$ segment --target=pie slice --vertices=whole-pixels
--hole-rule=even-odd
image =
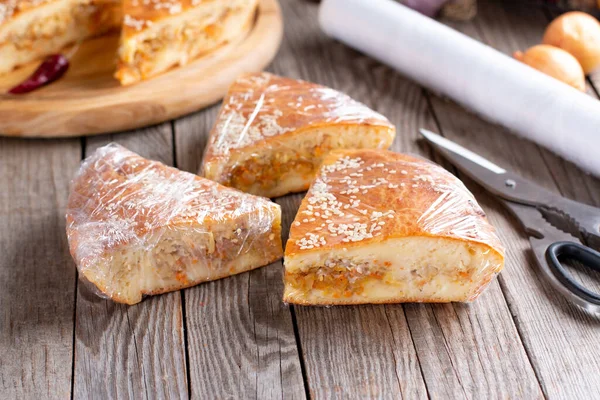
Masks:
[[[239,36],[248,30],[252,23],[258,0],[124,0],[124,19],[120,45],[118,52],[118,65],[116,76],[123,85],[128,85],[161,73],[176,65],[183,65],[198,55],[209,52],[218,46]]]
[[[120,26],[122,19],[121,4],[119,0],[0,0],[0,74],[10,72],[16,67],[61,51],[65,46],[99,34],[116,29]]]
[[[389,148],[395,136],[395,128],[386,118],[338,91],[316,84],[265,73],[243,75],[231,85],[210,136],[203,164],[203,174],[208,178],[246,192],[272,198],[292,192],[304,191],[309,187],[324,156],[333,149],[348,148]]]
[[[387,151],[361,150],[340,150],[332,153],[325,159],[318,175],[303,201],[291,229],[285,252],[285,282],[284,301],[297,304],[324,305],[374,303],[471,301],[477,297],[503,267],[503,249],[484,213],[461,181],[440,167],[424,160]]]
[[[121,303],[134,304],[142,300],[142,296],[168,292],[260,267],[281,258],[282,248],[280,233],[280,207],[266,199],[243,193],[189,173],[141,157],[120,146],[112,144],[99,149],[83,163],[73,182],[67,209],[67,233],[71,253],[80,271],[103,295]]]

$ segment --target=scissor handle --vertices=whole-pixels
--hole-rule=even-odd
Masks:
[[[588,303],[595,305],[600,306],[600,294],[595,293],[587,289],[577,282],[561,263],[559,257],[566,257],[573,260],[578,261],[585,266],[600,272],[600,253],[586,246],[579,243],[568,241],[553,242],[546,250],[545,256],[548,266],[552,272],[561,283],[567,289],[573,294]]]

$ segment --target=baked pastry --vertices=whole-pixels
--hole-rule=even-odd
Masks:
[[[309,187],[324,156],[333,149],[346,148],[389,148],[395,136],[395,128],[386,118],[338,91],[316,84],[265,73],[242,75],[233,83],[226,96],[206,148],[202,173],[208,178],[246,192],[272,198],[292,192],[304,191]]]
[[[116,76],[124,86],[156,75],[176,65],[183,65],[190,59],[211,51],[224,43],[240,36],[251,27],[258,0],[0,0],[0,74],[8,72],[16,67],[54,53],[59,53],[66,46],[122,27]]]
[[[283,256],[280,232],[280,207],[266,199],[243,193],[197,176],[141,157],[118,145],[113,144],[101,148],[84,161],[72,184],[67,210],[67,234],[71,253],[80,271],[86,279],[95,285],[103,295],[121,303],[132,304],[141,301],[142,296],[168,292],[239,273],[271,263]]]
[[[8,72],[19,66],[54,53],[58,53],[65,46],[95,35],[101,34],[119,27],[122,19],[121,4],[119,0],[0,0],[0,74]]]
[[[292,225],[285,252],[285,284],[284,301],[291,303],[323,305],[371,303],[471,301],[476,298],[503,267],[503,250],[493,228],[487,221],[484,213],[462,182],[439,166],[417,158],[387,151],[359,150],[346,150],[332,152],[324,161],[318,176],[309,190]]]
[[[252,22],[257,4],[257,0],[123,0],[124,8],[124,18],[118,55],[118,67],[115,75],[123,85],[128,85],[161,73],[176,65],[184,65],[189,60],[239,36],[249,28]]]

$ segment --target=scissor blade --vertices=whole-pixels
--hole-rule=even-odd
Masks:
[[[462,172],[492,193],[507,200],[530,205],[543,205],[545,197],[548,191],[529,181],[500,167],[481,156],[451,141],[425,129],[420,129],[421,134],[441,155]]]
[[[475,153],[445,138],[430,131],[424,129],[420,129],[420,133],[432,144],[439,148],[442,148],[460,156],[496,174],[503,174],[507,171],[490,161]]]
[[[445,158],[463,173],[471,178],[490,192],[509,202],[535,206],[538,210],[551,225],[582,239],[585,243],[594,248],[600,250],[600,209],[565,198],[499,167],[482,157],[434,133],[421,129],[421,133],[430,144]],[[532,231],[533,227],[527,219],[522,219],[523,225]]]

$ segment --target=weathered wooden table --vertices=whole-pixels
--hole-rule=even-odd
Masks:
[[[217,106],[185,118],[134,132],[80,139],[42,140],[0,139],[0,399],[89,398],[322,398],[591,398],[600,396],[600,321],[570,305],[540,278],[529,250],[528,240],[498,203],[471,182],[466,182],[486,210],[507,249],[506,268],[474,304],[414,304],[325,308],[292,307],[282,303],[282,262],[247,273],[177,292],[151,298],[131,308],[98,298],[78,282],[76,270],[67,249],[64,215],[69,182],[81,159],[102,145],[114,140],[147,157],[193,172],[198,169],[206,139],[217,112]],[[300,0],[282,0],[286,26],[283,45],[270,71],[326,84],[347,93],[389,117],[399,128],[393,150],[431,156],[430,150],[417,142],[417,127],[428,127],[565,196],[600,206],[600,182],[542,148],[487,123],[450,102],[438,98],[388,68],[324,36],[317,27],[317,4]],[[453,23],[454,27],[507,53],[538,43],[549,16],[540,10],[510,7],[498,2],[482,1],[478,17],[471,23]],[[284,208],[286,228],[290,225],[302,195],[292,195],[276,200]],[[598,96],[590,81],[589,96]]]

